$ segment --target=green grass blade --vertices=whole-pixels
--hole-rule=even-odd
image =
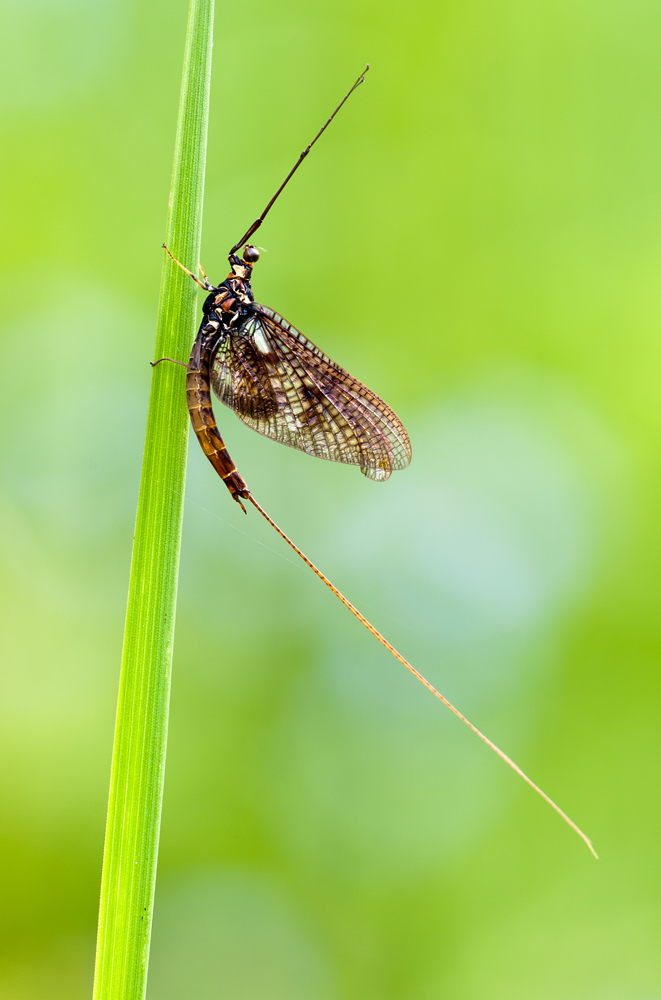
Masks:
[[[94,1000],[141,1000],[145,995],[162,799],[174,629],[188,434],[184,368],[164,362],[154,369],[150,401],[132,561],[111,779],[101,893],[94,994]],[[190,5],[166,241],[175,256],[195,272],[199,259],[207,136],[214,0],[191,0]],[[192,280],[166,258],[162,277],[155,356],[187,360],[194,333],[197,290]]]

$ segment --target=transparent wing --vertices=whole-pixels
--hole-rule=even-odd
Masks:
[[[216,395],[255,431],[284,444],[320,458],[360,466],[362,473],[375,480],[386,480],[393,470],[406,468],[412,458],[408,434],[398,417],[378,396],[330,359],[279,315],[268,308],[255,303],[254,310],[219,347],[212,362],[211,383]]]

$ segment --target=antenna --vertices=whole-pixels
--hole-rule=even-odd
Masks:
[[[244,235],[230,250],[230,254],[234,254],[245,244],[261,225],[273,205],[292,177],[312,148],[353,92],[364,80],[365,74],[369,69],[369,63],[365,69],[339,104],[311,142],[302,153],[292,169],[260,215],[252,224]]]

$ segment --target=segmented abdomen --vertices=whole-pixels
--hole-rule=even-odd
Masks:
[[[250,492],[245,481],[239,473],[220,435],[211,405],[209,375],[208,352],[203,353],[198,362],[195,356],[196,352],[194,347],[187,375],[187,403],[192,425],[196,435],[205,454],[224,482],[233,497],[237,500],[241,497],[248,499]]]

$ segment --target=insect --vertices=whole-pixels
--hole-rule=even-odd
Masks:
[[[192,425],[203,450],[237,503],[250,498],[250,491],[231,458],[220,433],[212,410],[210,390],[249,427],[272,439],[316,457],[359,466],[363,474],[374,481],[385,481],[393,471],[407,467],[411,459],[411,444],[403,423],[384,401],[318,349],[279,314],[255,301],[251,286],[251,272],[260,255],[258,247],[246,242],[259,227],[281,192],[350,95],[365,80],[362,74],[301,156],[263,212],[229,253],[230,274],[219,286],[212,285],[202,270],[202,282],[173,258],[209,295],[203,305],[203,317],[187,368],[187,399]]]
[[[305,150],[263,211],[229,252],[230,274],[217,286],[212,285],[201,267],[202,281],[165,249],[173,261],[208,293],[203,309],[203,318],[187,365],[186,393],[191,422],[202,449],[233,497],[246,512],[242,501],[247,499],[334,594],[392,655],[558,812],[597,856],[589,839],[557,805],[506,755],[459,711],[387,641],[277,525],[255,499],[230,456],[219,431],[211,404],[211,391],[249,427],[270,438],[314,456],[338,462],[358,465],[365,476],[378,482],[388,479],[392,472],[409,466],[412,447],[403,424],[387,403],[324,354],[275,311],[254,301],[251,285],[252,268],[259,259],[259,248],[248,242],[307,155],[355,89],[365,80],[363,72]],[[162,358],[151,364],[155,366],[171,358]]]

